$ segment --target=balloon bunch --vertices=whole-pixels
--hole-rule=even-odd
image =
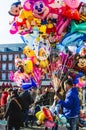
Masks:
[[[47,73],[50,78],[53,76],[53,72],[58,73],[60,73],[60,78],[61,80],[62,76],[66,74],[67,71],[68,73],[70,68],[74,69],[76,71],[84,73],[86,76],[86,49],[82,49],[80,48],[85,48],[86,34],[86,13],[85,11],[86,3],[82,2],[79,0],[23,0],[20,2],[16,2],[12,4],[8,14],[12,15],[14,17],[12,21],[10,23],[11,26],[10,31],[11,34],[15,34],[18,33],[23,41],[27,45],[22,52],[26,55],[26,59],[23,59],[22,65],[20,66],[24,66],[24,73],[31,77],[30,78],[31,80],[34,76],[35,83],[39,84],[40,78],[44,77]],[[20,71],[23,71],[23,67],[16,67],[18,68],[18,74],[20,74],[19,70]],[[56,51],[57,55],[53,55],[52,52],[53,50]],[[26,67],[25,69],[24,62],[28,65]],[[21,78],[20,81],[25,80],[21,75],[22,79]],[[83,62],[84,66],[80,63]],[[39,75],[38,77],[35,75]],[[11,78],[13,77],[12,75]]]

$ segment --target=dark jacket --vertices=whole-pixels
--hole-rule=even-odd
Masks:
[[[78,96],[78,92],[77,88],[72,88],[69,90],[68,91],[66,94],[66,96],[65,100],[66,101],[60,100],[57,102],[63,107],[63,111],[64,115],[68,118],[73,118],[71,117],[79,116],[80,108],[80,101]]]
[[[6,120],[7,118],[7,125],[9,125],[10,123],[10,125],[15,127],[16,126],[22,126],[23,122],[22,110],[20,108],[18,104],[14,101],[14,97],[13,97],[10,102],[7,109],[5,115]],[[19,97],[15,97],[20,104],[21,104],[21,99]]]
[[[34,103],[34,101],[30,93],[31,92],[25,91],[20,94],[20,98],[22,102],[22,106],[24,111],[28,110],[30,105],[33,103]]]

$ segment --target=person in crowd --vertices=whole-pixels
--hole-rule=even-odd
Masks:
[[[7,125],[6,130],[13,130],[13,128],[16,130],[20,130],[20,127],[23,126],[23,118],[22,111],[21,100],[19,96],[20,95],[18,95],[16,90],[13,90],[11,93],[11,99],[6,109],[6,112],[4,117],[7,121]]]
[[[28,116],[29,106],[34,103],[33,97],[32,96],[28,90],[24,91],[21,91],[23,92],[19,94],[21,95],[19,95],[22,102],[22,107],[25,114],[24,117],[24,123],[27,128],[28,126],[28,119],[29,121]]]
[[[8,94],[7,89],[4,89],[1,96],[1,108],[2,106],[5,113],[6,110],[6,106]]]
[[[14,90],[11,88],[9,88],[8,91],[7,103],[10,102],[11,98],[11,92]]]
[[[73,86],[73,82],[72,79],[67,79],[64,83],[64,88],[66,92],[66,95],[65,100],[62,100],[58,98],[58,104],[60,104],[63,108],[63,113],[67,119],[67,121],[70,125],[70,127],[67,127],[67,130],[78,130],[79,117],[80,109],[80,101],[78,96],[78,92],[77,88]]]
[[[31,89],[30,93],[33,98],[34,101],[36,97],[36,90],[35,89]]]

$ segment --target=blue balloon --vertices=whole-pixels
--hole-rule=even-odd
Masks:
[[[86,34],[84,33],[79,32],[75,32],[73,33],[69,33],[64,36],[61,42],[62,45],[66,47],[68,46],[72,46],[70,45],[74,46],[78,46],[78,47],[82,45],[84,40],[86,40]]]
[[[28,90],[33,88],[36,87],[37,87],[37,85],[33,79],[31,78],[32,79],[28,82],[24,82],[22,83],[22,87],[24,90]]]

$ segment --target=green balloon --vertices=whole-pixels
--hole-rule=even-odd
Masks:
[[[75,21],[71,21],[71,33],[76,32],[76,31],[86,33],[86,22],[81,23],[77,24],[76,23]]]

